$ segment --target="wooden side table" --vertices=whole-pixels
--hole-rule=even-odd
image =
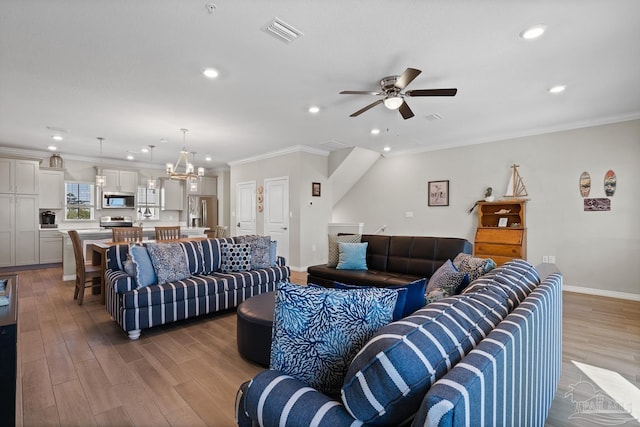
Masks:
[[[15,274],[11,275],[0,275],[0,280],[7,280],[5,293],[9,298],[9,305],[0,307],[0,384],[3,384],[0,388],[0,425],[7,426],[15,426],[16,406],[16,385],[17,363],[17,332],[18,310],[18,276]]]

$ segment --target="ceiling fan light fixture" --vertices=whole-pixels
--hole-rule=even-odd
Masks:
[[[385,97],[384,102],[385,107],[389,109],[394,110],[398,109],[402,105],[404,101],[402,97],[397,95],[390,95],[392,96]]]

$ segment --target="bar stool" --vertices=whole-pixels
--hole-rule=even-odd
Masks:
[[[180,226],[155,226],[155,240],[176,240],[180,238]]]
[[[112,238],[114,242],[138,242],[142,241],[143,237],[143,232],[142,227],[117,227],[112,229]]]
[[[81,240],[76,230],[69,230],[68,233],[71,239],[73,246],[75,258],[76,272],[76,277],[74,295],[74,300],[77,300],[78,305],[83,305],[84,292],[86,287],[95,288],[93,287],[101,288],[100,277],[102,273],[100,265],[93,265],[85,261]]]

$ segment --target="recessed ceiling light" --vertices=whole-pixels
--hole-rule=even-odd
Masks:
[[[312,106],[307,110],[312,114],[317,114],[320,110],[321,109],[317,106]]]
[[[53,151],[57,150],[57,147],[54,145],[49,145],[48,148],[49,150]]]
[[[57,141],[62,141],[63,139],[63,137],[59,135],[53,135],[52,138],[53,139]]]
[[[141,150],[142,153],[148,153],[149,151],[149,149],[145,147],[144,146]]]
[[[206,68],[202,70],[202,74],[206,77],[212,79],[214,79],[218,77],[219,75],[219,71],[213,68]]]
[[[546,26],[541,24],[540,24],[533,26],[525,30],[520,33],[520,37],[526,40],[532,40],[538,38],[543,35],[546,30]]]
[[[548,89],[548,92],[552,94],[557,94],[561,93],[565,91],[566,87],[565,85],[557,85]]]
[[[205,157],[205,161],[211,161],[212,159],[210,155],[208,155]]]
[[[391,147],[387,146],[386,146],[382,149],[386,152],[389,152],[391,149]]]
[[[375,128],[371,130],[370,133],[374,135],[378,135],[380,133],[380,129]]]
[[[134,156],[132,154],[128,154],[126,158],[128,159],[126,160],[134,160]]]

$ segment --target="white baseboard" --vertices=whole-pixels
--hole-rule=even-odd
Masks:
[[[636,301],[640,301],[640,294],[629,293],[625,292],[614,291],[583,287],[570,285],[563,285],[563,291],[581,293],[599,296],[629,300]]]
[[[62,280],[64,281],[75,280],[76,276],[75,273],[71,275],[63,275]]]

